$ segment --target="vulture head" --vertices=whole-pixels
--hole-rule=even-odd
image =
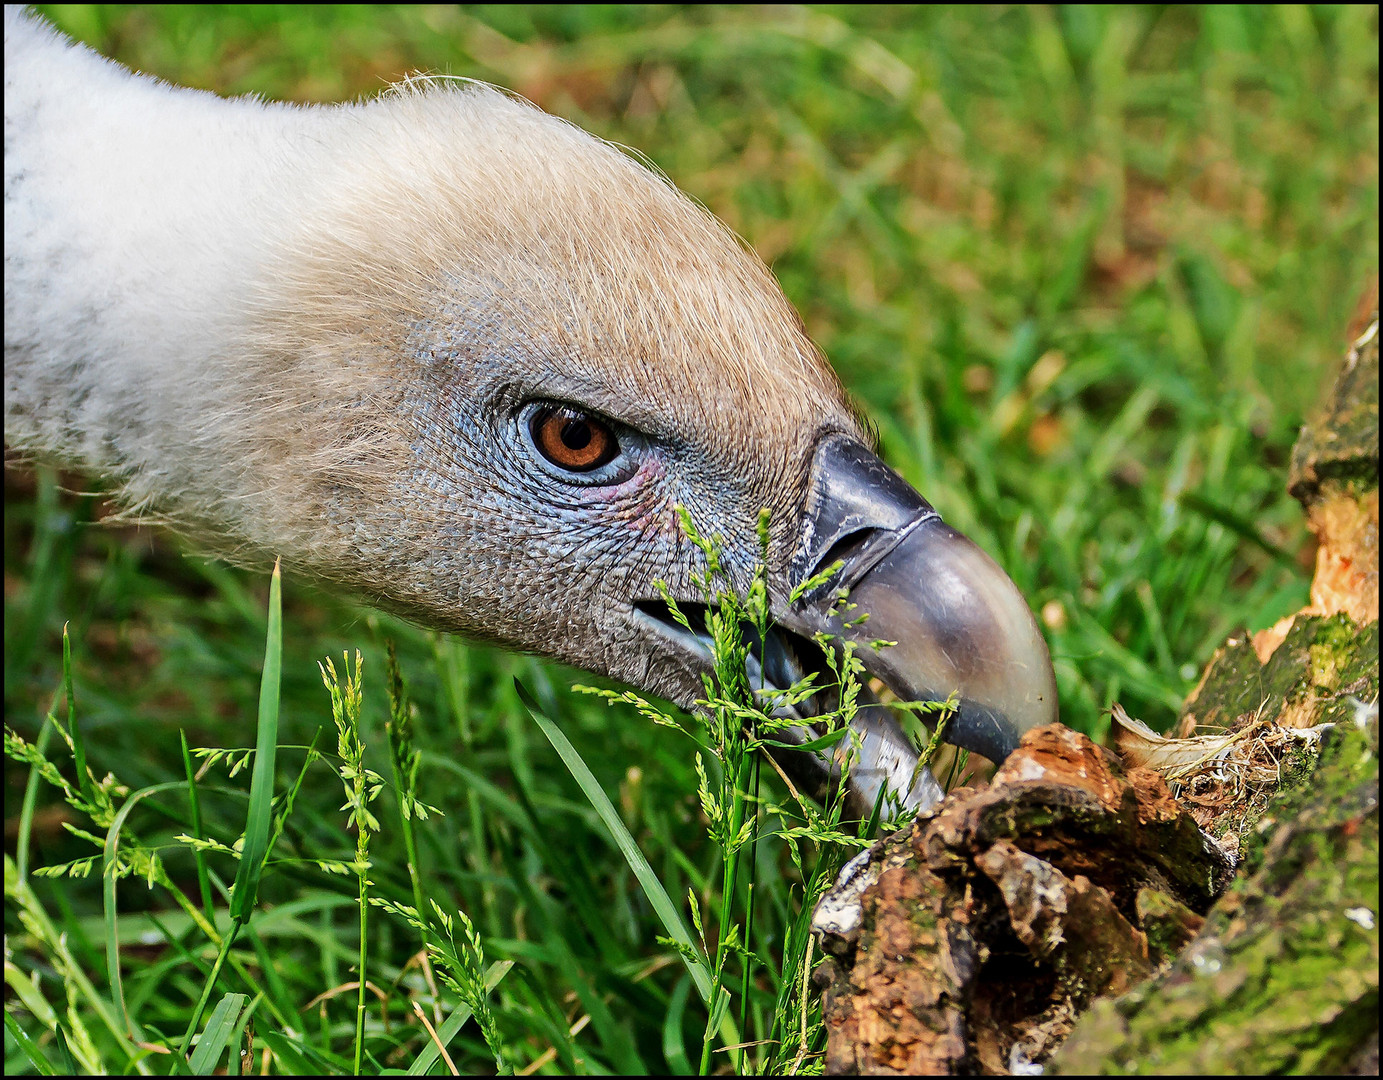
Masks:
[[[157,515],[211,551],[249,564],[281,555],[287,568],[435,628],[555,658],[692,707],[710,663],[706,639],[673,620],[662,595],[699,606],[705,557],[685,532],[679,507],[703,536],[716,537],[727,586],[744,589],[761,558],[760,513],[768,510],[767,580],[775,628],[750,658],[757,678],[782,688],[824,663],[818,631],[857,641],[864,666],[903,700],[960,698],[950,740],[1001,760],[1026,728],[1056,719],[1055,685],[1045,645],[1021,596],[1001,570],[876,456],[869,431],[765,265],[712,216],[627,153],[490,86],[414,79],[365,104],[308,108],[220,98],[135,76],[23,15],[6,11],[6,439],[16,450],[109,476],[135,511]],[[863,807],[885,783],[907,804],[933,800],[936,782],[912,777],[916,756],[880,706],[861,711],[862,755],[851,783]],[[804,754],[795,772],[828,783],[833,765]],[[794,600],[799,585],[839,561],[835,577]],[[805,740],[813,706],[799,707]],[[857,606],[840,614],[839,589]]]

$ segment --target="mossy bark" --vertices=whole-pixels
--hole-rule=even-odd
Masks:
[[[1210,830],[1239,837],[1239,877],[1168,972],[1122,996],[1095,1002],[1048,1065],[1056,1073],[1132,1072],[1179,1073],[1377,1072],[1379,953],[1378,695],[1378,428],[1379,327],[1375,286],[1374,310],[1352,345],[1322,416],[1304,429],[1293,454],[1289,489],[1302,503],[1320,543],[1310,608],[1253,638],[1231,639],[1213,658],[1183,717],[1182,731],[1236,730],[1257,716],[1293,729],[1334,724],[1318,755],[1306,745],[1281,764],[1282,781],[1272,800],[1233,807]]]
[[[1378,1062],[1378,323],[1375,288],[1371,316],[1357,332],[1329,403],[1297,443],[1289,482],[1320,542],[1310,607],[1266,631],[1231,639],[1216,654],[1186,708],[1180,732],[1275,730],[1270,785],[1250,798],[1226,798],[1236,779],[1194,806],[1204,833],[1151,769],[1120,770],[1104,753],[1059,726],[1031,733],[986,791],[960,790],[911,830],[877,844],[871,867],[826,900],[837,908],[817,924],[830,959],[817,973],[829,1034],[827,1072],[1010,1072],[1033,1060],[1058,1073],[1377,1072]],[[1218,848],[1208,833],[1238,852],[1238,873],[1227,891]]]
[[[1233,873],[1230,859],[1176,803],[1161,776],[1145,768],[1124,772],[1113,755],[1059,724],[1030,731],[985,789],[959,789],[908,829],[875,845],[868,868],[829,895],[813,922],[831,959],[815,973],[826,990],[827,1073],[1005,1073],[1017,1061],[1045,1059],[1066,1036],[1075,1017],[1101,995],[1126,992],[1151,974],[1169,951],[1191,934]]]
[[[1346,723],[1328,744],[1306,786],[1273,802],[1259,826],[1272,834],[1255,875],[1238,879],[1211,912],[1202,930],[1179,955],[1169,972],[1121,996],[1095,1002],[1048,1065],[1049,1073],[1120,1073],[1253,1074],[1342,1072],[1368,1066],[1378,1031],[1379,913],[1378,731],[1376,722],[1361,728]]]

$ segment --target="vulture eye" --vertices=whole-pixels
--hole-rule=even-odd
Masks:
[[[620,452],[619,441],[606,423],[592,415],[567,406],[543,405],[534,410],[529,421],[531,436],[536,447],[547,461],[565,471],[583,473],[594,471],[611,462]]]

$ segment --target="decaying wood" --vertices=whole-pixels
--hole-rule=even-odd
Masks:
[[[1356,331],[1330,401],[1297,442],[1289,482],[1320,542],[1310,607],[1258,635],[1235,635],[1216,653],[1186,708],[1176,739],[1166,740],[1116,712],[1122,760],[1059,725],[1031,732],[987,788],[955,790],[937,810],[856,860],[818,911],[815,924],[829,958],[816,972],[829,1034],[826,1068],[830,1073],[1023,1073],[1039,1062],[1050,1072],[1181,1072],[1378,1071],[1378,320],[1375,286],[1370,315]]]
[[[1101,994],[1126,991],[1151,973],[1167,940],[1179,943],[1232,875],[1231,860],[1177,804],[1160,775],[1144,768],[1124,773],[1112,755],[1070,729],[1055,725],[1031,731],[985,789],[960,789],[908,831],[882,841],[870,854],[867,888],[842,889],[859,910],[841,910],[836,897],[819,911],[816,923],[831,959],[816,974],[827,990],[828,1072],[879,1073],[1007,1072],[1011,1062],[1046,1057],[1067,1033],[1078,1012]]]
[[[1202,929],[1179,954],[1169,972],[1120,996],[1096,1001],[1046,1068],[1049,1073],[1146,1072],[1189,1074],[1317,1074],[1377,1070],[1379,936],[1378,921],[1378,731],[1376,719],[1362,728],[1348,723],[1331,737],[1308,784],[1271,806],[1259,823],[1266,845],[1245,862],[1258,870],[1239,879],[1211,911]]]

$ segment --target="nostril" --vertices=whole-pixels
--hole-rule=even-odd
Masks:
[[[838,561],[844,564],[841,574],[824,584],[837,587],[848,583],[845,578],[869,546],[872,539],[883,530],[873,527],[864,527],[844,534],[833,541],[821,557],[808,568],[801,580],[805,581],[829,568]]]

